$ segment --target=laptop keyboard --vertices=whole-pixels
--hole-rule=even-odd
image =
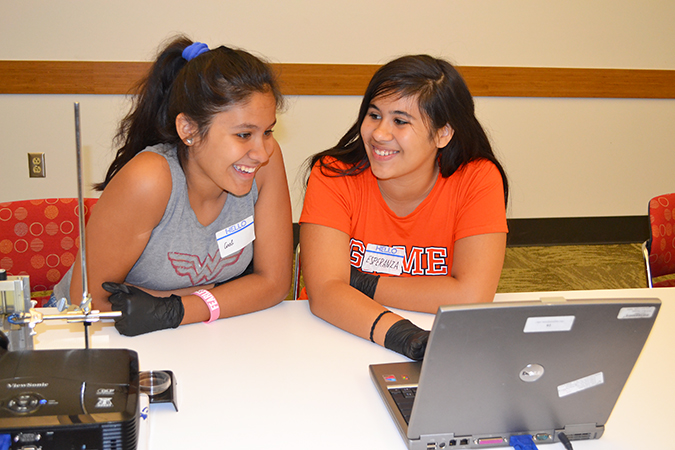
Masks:
[[[409,388],[397,388],[389,389],[389,392],[392,396],[401,413],[404,418],[406,423],[408,423],[411,415],[414,401],[417,390],[416,386]]]

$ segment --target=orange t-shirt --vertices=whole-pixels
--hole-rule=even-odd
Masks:
[[[494,164],[486,160],[477,160],[464,165],[449,177],[443,178],[440,174],[432,190],[424,201],[409,215],[402,217],[396,216],[381,196],[376,179],[369,168],[357,176],[325,176],[317,165],[312,169],[305,196],[300,222],[324,225],[347,233],[350,237],[350,254],[351,264],[365,272],[374,272],[381,275],[415,276],[420,275],[447,275],[451,273],[455,241],[468,236],[507,231],[503,185],[500,172]],[[376,258],[382,248],[385,253],[395,253],[398,258]],[[400,262],[399,273],[392,273],[391,260]],[[376,265],[381,260],[382,270]],[[345,164],[334,162],[338,167]]]

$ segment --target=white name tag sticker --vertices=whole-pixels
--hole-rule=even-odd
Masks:
[[[216,238],[221,257],[223,258],[240,250],[255,240],[255,236],[253,214],[247,218],[237,223],[223,229],[216,233]]]
[[[560,398],[586,390],[602,384],[604,384],[604,376],[602,372],[597,373],[589,376],[570,382],[563,384],[557,387],[558,393]]]
[[[575,318],[574,316],[552,316],[550,317],[529,317],[526,322],[523,332],[528,333],[557,332],[571,331]]]
[[[366,250],[361,268],[365,272],[371,272],[394,275],[401,275],[402,271],[405,252],[404,247],[392,247],[374,244],[368,244]]]

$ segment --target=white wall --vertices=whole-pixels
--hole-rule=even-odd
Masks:
[[[675,69],[675,1],[575,0],[560,2],[537,0],[421,0],[417,2],[344,0],[338,2],[255,0],[233,2],[225,0],[159,1],[26,0],[0,3],[0,59],[133,61],[152,59],[160,42],[180,31],[212,46],[223,44],[246,48],[275,62],[340,63],[381,63],[404,53],[428,53],[446,58],[459,65],[659,69]],[[510,176],[512,196],[510,218],[636,215],[646,214],[647,199],[660,193],[675,191],[673,137],[675,100],[476,98],[478,114]],[[122,96],[56,96],[0,95],[0,201],[29,198],[76,196],[73,101],[81,102],[86,183],[100,181],[112,157],[111,139],[117,122],[129,106]],[[300,212],[302,191],[298,171],[306,157],[335,143],[355,118],[360,98],[306,96],[289,98],[289,107],[280,117],[276,133],[284,151],[291,185],[296,221]],[[46,152],[46,179],[28,179],[27,152]]]

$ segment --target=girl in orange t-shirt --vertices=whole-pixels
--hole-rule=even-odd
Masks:
[[[428,333],[389,310],[385,306],[433,313],[443,304],[493,301],[504,260],[507,233],[505,207],[508,196],[508,183],[503,169],[493,153],[488,138],[475,116],[473,100],[461,76],[448,62],[425,55],[399,57],[379,69],[366,90],[357,121],[335,147],[313,156],[301,221],[300,239],[303,273],[312,312],[339,327],[414,359],[423,359]]]

